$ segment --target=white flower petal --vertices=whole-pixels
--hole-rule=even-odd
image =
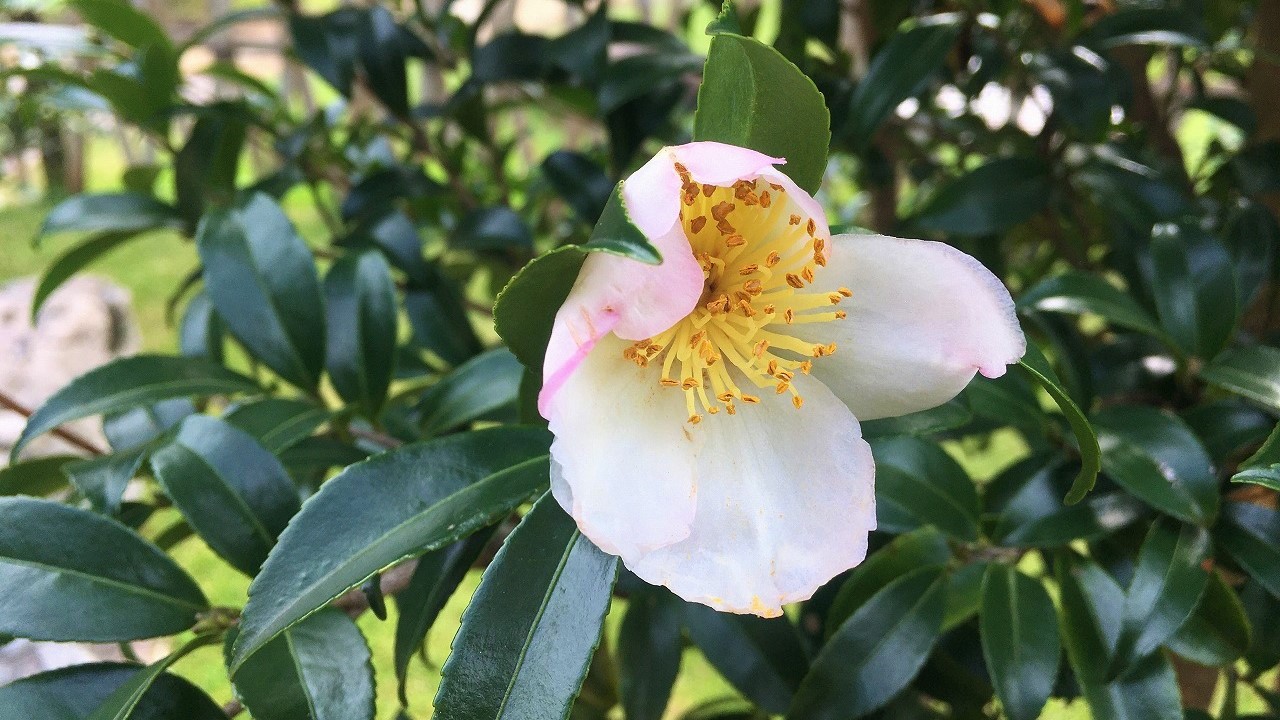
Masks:
[[[818,275],[818,284],[824,287],[847,286],[853,295],[839,305],[849,316],[836,322],[796,325],[789,331],[808,342],[837,343],[837,353],[814,362],[813,372],[862,420],[896,416],[935,407],[956,396],[978,371],[988,377],[998,377],[1024,354],[1027,343],[1016,318],[1013,301],[1004,285],[977,260],[943,243],[871,235],[835,235],[828,265]]]
[[[555,395],[549,407],[550,428],[553,433],[551,483],[556,499],[576,520],[581,530],[604,551],[621,556],[634,556],[687,537],[695,510],[694,443],[683,422],[686,416],[683,393],[659,386],[655,368],[640,368],[621,356],[628,344],[612,335],[601,339]]]
[[[790,395],[766,394],[759,405],[740,405],[736,415],[717,414],[688,429],[695,442],[648,448],[645,458],[693,453],[696,464],[697,508],[690,535],[682,541],[644,553],[622,553],[623,560],[632,571],[650,583],[664,585],[683,598],[726,611],[772,616],[780,615],[783,604],[804,600],[835,575],[863,561],[869,531],[875,528],[873,459],[855,418],[835,396],[811,378],[798,377],[795,384],[805,399],[802,410],[792,406]]]

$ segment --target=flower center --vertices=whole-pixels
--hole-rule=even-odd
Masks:
[[[784,326],[844,319],[846,312],[831,308],[853,294],[846,287],[824,292],[810,289],[820,268],[825,266],[828,237],[818,236],[818,224],[789,197],[782,186],[761,180],[741,180],[728,187],[698,184],[678,162],[675,169],[683,181],[680,220],[705,277],[703,295],[691,313],[661,334],[634,343],[623,351],[623,356],[643,367],[661,361],[660,385],[684,390],[690,423],[700,423],[704,412],[713,416],[723,408],[730,415],[736,414],[736,403],[758,404],[761,397],[742,390],[729,368],[736,368],[754,387],[792,395],[793,406],[801,408],[804,400],[792,384],[796,372],[809,374],[813,360],[836,352],[836,344],[812,344],[789,335]]]

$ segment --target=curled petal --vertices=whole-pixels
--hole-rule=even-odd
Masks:
[[[896,416],[931,408],[950,400],[979,372],[988,377],[998,377],[1024,354],[1026,345],[1009,292],[995,276],[974,258],[942,243],[869,235],[841,235],[833,237],[831,257],[819,280],[825,285],[842,285],[853,292],[840,306],[848,315],[841,321],[794,326],[789,332],[811,343],[835,342],[840,350],[813,365],[813,375],[826,384],[862,420]]]
[[[556,500],[573,516],[584,533],[604,551],[625,557],[641,555],[655,548],[682,540],[688,535],[695,511],[694,454],[690,451],[693,441],[683,428],[684,408],[683,395],[658,385],[651,369],[642,369],[621,356],[626,343],[612,336],[601,340],[561,388],[550,409],[550,428],[553,433],[551,482]]]
[[[803,409],[794,408],[789,395],[766,394],[758,405],[740,408],[736,415],[717,414],[694,426],[687,426],[689,441],[649,449],[644,457],[680,455],[693,462],[696,508],[688,538],[646,552],[623,552],[622,559],[633,572],[650,583],[665,585],[682,598],[706,604],[718,610],[769,616],[781,615],[783,604],[805,600],[835,575],[860,563],[866,554],[868,533],[875,527],[874,467],[871,453],[852,414],[832,393],[811,378],[796,378],[796,385],[805,399]],[[612,528],[584,527],[584,533],[596,543],[619,544]]]

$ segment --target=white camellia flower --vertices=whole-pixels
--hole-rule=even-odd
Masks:
[[[622,184],[622,197],[631,219],[663,256],[659,266],[600,252],[590,254],[557,317],[546,354],[539,407],[553,431],[551,482],[554,495],[587,537],[649,583],[664,585],[681,597],[727,611],[776,617],[784,604],[805,600],[833,576],[862,562],[875,521],[873,458],[857,422],[934,408],[958,394],[977,372],[996,378],[1023,355],[1026,346],[1006,287],[976,260],[944,244],[871,235],[831,235],[820,205],[774,166],[785,161],[729,144],[698,142],[664,149]]]

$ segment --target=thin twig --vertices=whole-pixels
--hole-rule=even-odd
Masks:
[[[50,432],[54,435],[75,446],[94,455],[105,455],[105,451],[73,431],[60,427],[55,427]],[[19,402],[4,392],[0,390],[0,407],[10,410],[29,419],[34,411]]]

